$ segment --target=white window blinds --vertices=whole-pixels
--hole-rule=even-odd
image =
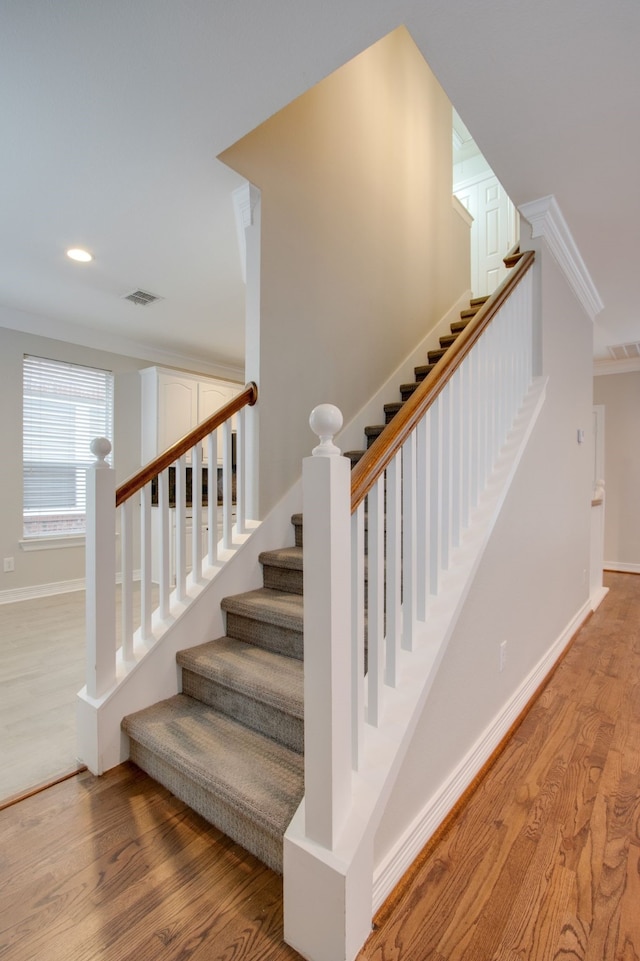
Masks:
[[[94,461],[89,445],[97,435],[113,439],[113,376],[111,372],[25,355],[23,370],[23,510],[25,538],[79,534],[85,532],[86,488],[85,471]]]

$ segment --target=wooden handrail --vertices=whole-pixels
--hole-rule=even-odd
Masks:
[[[519,260],[522,256],[519,242],[517,242],[508,252],[503,259],[503,262],[508,269],[511,269]]]
[[[116,508],[139,491],[150,481],[226,421],[230,417],[246,406],[254,406],[258,398],[258,388],[254,382],[250,382],[239,394],[209,417],[198,425],[120,485],[116,492]]]
[[[458,336],[428,376],[420,384],[374,443],[357,463],[351,473],[351,513],[356,510],[383,471],[395,455],[477,341],[511,293],[534,262],[535,255],[534,251],[525,251],[519,258],[515,267],[480,309],[472,320]]]

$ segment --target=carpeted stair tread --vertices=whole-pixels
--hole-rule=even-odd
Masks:
[[[458,321],[452,322],[450,326],[452,333],[458,334],[462,332],[470,322],[470,318],[468,319],[462,319]]]
[[[234,808],[271,835],[283,836],[303,794],[303,759],[301,755],[254,731],[192,698],[178,694],[123,719],[123,728],[130,737],[192,782]]]
[[[441,348],[447,349],[449,347],[454,343],[457,337],[457,334],[452,332],[451,334],[440,336],[439,341]]]
[[[270,565],[276,567],[281,567],[290,570],[302,571],[303,567],[303,555],[301,547],[293,546],[262,552],[259,556],[259,562],[263,565]]]
[[[425,377],[429,375],[436,365],[433,363],[429,363],[431,364],[421,365],[414,368],[414,373],[416,378],[416,382],[420,382],[425,379]]]
[[[303,666],[302,661],[272,652],[239,640],[225,636],[198,646],[177,653],[177,662],[182,668],[202,676],[219,684],[299,718],[303,718]]]
[[[446,348],[439,348],[441,349],[428,350],[428,358],[429,364],[435,364],[443,357],[446,352]]]
[[[267,588],[260,588],[254,590],[223,598],[221,606],[224,611],[285,628],[302,632],[303,628],[303,600],[301,595],[279,591]]]

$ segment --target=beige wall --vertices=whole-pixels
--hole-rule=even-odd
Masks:
[[[589,439],[592,413],[592,326],[550,255],[543,249],[534,270],[542,273],[542,372],[549,378],[546,401],[497,522],[416,731],[376,837],[376,864],[381,861],[460,763],[589,598],[590,509],[592,486],[592,443],[577,444],[577,428],[583,428]],[[507,640],[506,666],[499,673],[499,644]]]
[[[327,78],[226,151],[221,158],[262,190],[260,329],[256,369],[250,369],[250,348],[247,344],[247,378],[259,380],[261,514],[271,507],[300,473],[302,460],[315,444],[307,422],[310,411],[317,403],[333,402],[342,409],[346,423],[469,284],[469,231],[452,209],[451,105],[407,32],[401,27]]]
[[[640,572],[640,371],[598,376],[594,378],[594,404],[605,406],[605,452],[604,456],[605,502],[605,567]]]
[[[0,592],[84,578],[84,551],[82,547],[41,550],[24,552],[19,545],[22,535],[22,362],[24,354],[28,353],[53,359],[111,370],[115,375],[114,396],[114,463],[118,483],[140,466],[140,387],[138,370],[147,362],[0,327],[0,409],[3,456],[2,481],[2,496],[0,500],[0,558],[15,557],[15,572],[5,574],[0,566]]]

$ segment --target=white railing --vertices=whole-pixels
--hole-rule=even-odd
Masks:
[[[246,478],[245,409],[257,399],[256,385],[249,385],[242,393],[115,490],[114,472],[105,461],[111,449],[110,441],[98,437],[91,445],[97,460],[87,477],[86,592],[87,604],[87,695],[98,699],[115,684],[120,666],[125,672],[155,640],[181,607],[188,603],[191,592],[203,583],[204,574],[224,561],[232,547],[234,534],[245,533],[246,507]],[[120,541],[120,564],[116,558],[116,530]],[[235,433],[235,453],[232,457],[232,438]]]
[[[435,625],[442,612],[439,601],[483,495],[533,380],[533,312],[531,255],[516,284],[505,282],[507,293],[482,309],[491,318],[484,327],[479,313],[475,327],[482,335],[465,330],[455,356],[430,375],[438,387],[422,386],[427,405],[423,410],[418,399],[404,418],[405,426],[383,461],[378,476],[356,495],[350,487],[348,465],[331,442],[342,415],[329,404],[313,411],[310,424],[323,441],[304,462],[305,624],[305,755],[305,836],[331,850],[351,804],[351,771],[360,771],[368,727],[378,729],[385,718],[385,704],[398,682],[400,659],[413,649],[418,635],[424,641],[425,626],[434,625],[429,641],[434,647],[426,661],[432,668],[438,661],[436,639],[447,633]],[[352,507],[350,535],[343,528]]]

